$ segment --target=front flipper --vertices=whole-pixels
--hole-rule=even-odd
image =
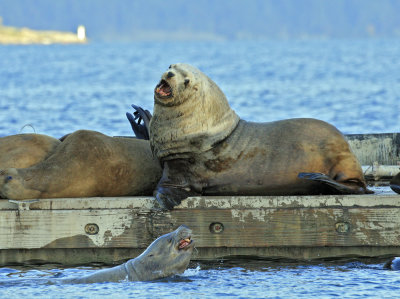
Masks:
[[[334,180],[328,176],[322,173],[299,173],[297,178],[310,180],[313,181],[320,182],[330,187],[334,192],[332,193],[343,194],[363,194],[371,192],[367,189],[366,188],[359,185],[355,181],[353,187],[348,186],[344,184],[338,182]],[[350,179],[349,182],[353,182]]]
[[[398,173],[390,182],[390,188],[395,192],[399,194],[400,194],[400,173]]]
[[[191,196],[199,196],[200,194],[196,192],[191,191],[190,187],[178,186],[172,186],[164,185],[160,184],[156,189],[155,196],[159,204],[163,209],[172,210],[173,208],[181,203],[181,201]]]
[[[145,110],[140,107],[133,104],[131,105],[135,110],[135,111],[132,116],[132,114],[127,112],[126,115],[131,125],[132,129],[134,133],[138,139],[142,139],[149,140],[149,123],[152,116],[150,112],[147,110]]]

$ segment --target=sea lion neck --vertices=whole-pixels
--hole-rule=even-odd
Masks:
[[[213,145],[228,137],[238,124],[239,118],[235,112],[231,109],[224,94],[214,82],[199,70],[191,66],[183,64],[176,64],[176,74],[171,77],[171,82],[173,97],[173,101],[179,104],[167,106],[162,105],[155,101],[154,105],[153,116],[150,122],[150,140],[153,152],[160,160],[167,160],[171,157],[176,158],[180,156],[184,158],[187,152],[196,153],[204,152],[211,149]],[[169,72],[174,72],[174,66],[162,76],[165,78]],[[189,82],[184,81],[189,78]]]

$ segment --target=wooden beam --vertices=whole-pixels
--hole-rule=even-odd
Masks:
[[[192,228],[198,251],[194,259],[215,259],[238,256],[269,258],[307,258],[337,257],[349,255],[371,256],[400,254],[400,197],[396,195],[339,195],[335,196],[254,196],[228,197],[193,197],[186,200],[172,211],[160,211],[152,197],[42,199],[34,201],[20,201],[19,205],[0,199],[0,263],[15,262],[25,262],[30,260],[53,261],[56,256],[63,256],[70,252],[79,252],[87,257],[76,260],[82,262],[113,262],[136,256],[157,237],[174,229],[181,224],[185,224]],[[59,263],[68,263],[64,258]]]

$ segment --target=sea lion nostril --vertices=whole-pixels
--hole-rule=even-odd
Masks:
[[[168,72],[167,74],[167,78],[171,78],[175,76],[176,75],[172,72]]]

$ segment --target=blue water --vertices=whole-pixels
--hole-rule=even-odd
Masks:
[[[255,121],[270,121],[294,117],[314,117],[332,123],[345,133],[365,133],[400,132],[400,40],[355,40],[337,41],[318,41],[221,42],[139,43],[119,44],[93,43],[88,45],[0,46],[0,136],[32,131],[57,137],[79,129],[92,129],[111,135],[132,135],[129,123],[125,118],[125,111],[131,111],[130,104],[134,103],[152,111],[153,90],[161,75],[171,63],[186,62],[197,66],[212,78],[226,94],[231,105],[243,119]],[[204,264],[194,262],[183,275],[162,281],[132,283],[128,282],[87,285],[52,285],[38,284],[37,279],[47,279],[55,276],[72,277],[89,273],[93,268],[80,268],[63,269],[52,265],[0,268],[0,298],[63,298],[170,297],[184,296],[188,298],[209,297],[299,298],[320,297],[362,297],[393,298],[399,296],[400,272],[382,270],[383,261],[374,260],[369,262],[291,263],[264,261]]]
[[[400,132],[400,40],[370,40],[360,41],[348,40],[344,41],[282,41],[260,42],[220,42],[141,43],[111,44],[95,43],[87,45],[11,46],[0,46],[0,136],[19,133],[24,125],[31,124],[36,132],[57,137],[81,128],[96,130],[111,135],[131,135],[131,130],[124,113],[131,110],[129,104],[134,103],[151,110],[153,105],[153,90],[163,72],[173,62],[188,62],[198,67],[211,77],[224,91],[236,112],[245,120],[266,121],[296,117],[313,117],[330,122],[345,133]],[[26,128],[23,132],[31,132],[32,128]]]
[[[97,269],[85,267],[61,269],[48,266],[37,266],[33,269],[26,267],[21,269],[5,268],[0,269],[0,298],[7,298],[138,298],[228,298],[310,298],[316,296],[320,298],[358,298],[362,297],[385,298],[398,298],[400,290],[400,273],[395,271],[383,270],[383,263],[374,264],[357,261],[345,262],[314,262],[304,263],[268,261],[239,261],[232,262],[215,262],[211,264],[192,262],[188,269],[181,275],[161,280],[149,282],[128,282],[73,285],[57,284],[57,279],[78,277],[90,273]],[[55,284],[45,284],[50,280]]]

